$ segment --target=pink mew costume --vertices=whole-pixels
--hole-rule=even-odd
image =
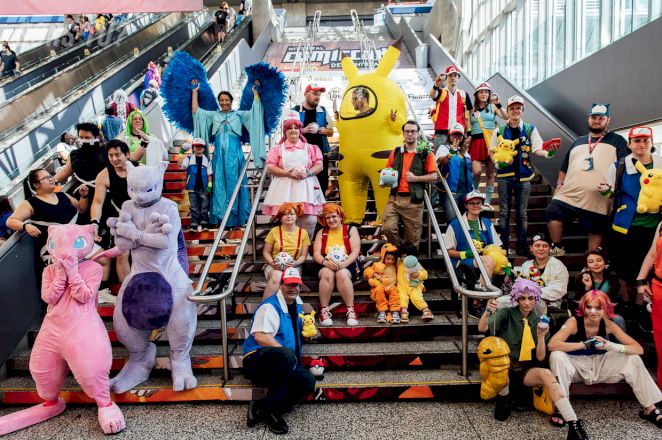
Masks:
[[[102,276],[102,267],[94,261],[82,260],[91,250],[94,245],[95,226],[68,225],[49,226],[47,247],[55,262],[44,269],[41,296],[48,305],[47,312],[33,347],[29,365],[30,372],[36,384],[37,393],[46,402],[0,418],[0,436],[47,420],[62,413],[66,406],[65,401],[58,396],[66,379],[69,367],[85,393],[97,402],[99,422],[104,433],[111,434],[122,431],[126,427],[124,416],[119,408],[110,398],[109,376],[112,359],[111,346],[105,326],[97,312],[97,294]]]

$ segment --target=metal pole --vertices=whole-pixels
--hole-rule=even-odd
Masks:
[[[461,294],[462,320],[462,376],[468,377],[468,358],[467,354],[468,350],[468,321],[467,317],[468,309],[468,303],[467,296]]]
[[[221,314],[222,345],[223,367],[223,372],[224,380],[227,381],[229,380],[229,368],[228,347],[227,324],[226,301],[224,297],[219,303]]]
[[[256,238],[255,223],[256,225],[255,217],[253,217],[251,225],[251,230],[252,252],[252,263],[255,264],[257,260],[256,249]],[[251,199],[253,204],[259,202],[255,200],[255,190],[254,186],[251,186]]]
[[[435,215],[433,210],[428,209],[428,213],[429,217],[428,222],[428,229],[427,233],[428,239],[428,258],[432,258],[432,217]],[[432,194],[432,184],[428,184],[428,194]]]

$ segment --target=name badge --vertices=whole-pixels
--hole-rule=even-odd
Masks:
[[[589,156],[584,159],[582,165],[582,170],[587,171],[589,171],[593,170],[593,158]]]

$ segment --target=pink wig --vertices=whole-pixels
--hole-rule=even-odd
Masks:
[[[603,309],[605,313],[605,317],[610,319],[614,317],[614,308],[615,304],[611,302],[609,296],[605,293],[599,290],[594,289],[584,294],[581,299],[576,313],[577,317],[584,317],[586,308],[589,304],[596,303]]]
[[[305,137],[303,136],[302,131],[303,125],[299,119],[285,119],[283,123],[283,137],[279,140],[278,144],[282,144],[287,138],[286,134],[287,130],[293,126],[297,126],[300,131],[299,139],[306,143],[307,141]]]
[[[523,278],[517,278],[512,287],[511,292],[511,306],[515,306],[518,305],[518,300],[526,291],[531,296],[535,298],[535,302],[538,303],[540,300],[542,293],[540,287],[536,282]]]

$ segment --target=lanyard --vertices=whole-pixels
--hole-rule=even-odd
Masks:
[[[605,133],[597,139],[597,140],[593,145],[591,141],[592,138],[590,134],[588,136],[588,145],[589,155],[593,155],[592,154],[594,150],[602,140],[606,134],[607,133]]]

